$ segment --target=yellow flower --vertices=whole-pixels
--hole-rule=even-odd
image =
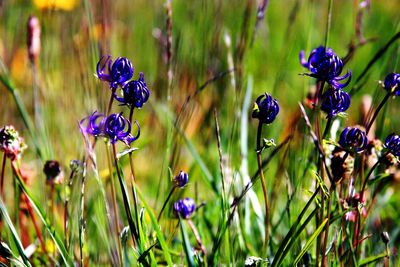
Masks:
[[[76,7],[79,1],[80,0],[33,0],[34,4],[40,9],[58,9],[66,11],[70,11]]]

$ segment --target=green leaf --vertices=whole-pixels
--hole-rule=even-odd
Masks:
[[[387,254],[386,253],[383,253],[379,254],[375,256],[368,257],[364,259],[360,260],[358,265],[359,267],[368,265],[369,264],[370,264],[382,259],[382,258],[387,257]]]
[[[188,265],[188,266],[193,267],[195,266],[193,255],[193,251],[189,240],[186,226],[183,220],[180,217],[180,223],[179,223],[183,241],[183,245],[187,261]]]
[[[146,210],[147,210],[149,215],[158,240],[162,249],[162,251],[167,262],[168,266],[173,266],[173,264],[170,253],[169,254],[169,249],[167,245],[164,237],[163,234],[160,229],[160,225],[157,222],[157,220],[155,216],[150,207],[146,201],[140,190],[135,186],[135,189]]]
[[[328,221],[327,217],[320,225],[306,243],[302,250],[300,252],[298,256],[296,257],[292,266],[296,266],[302,258],[304,255],[310,248],[314,240],[317,238],[324,228],[324,227]]]
[[[16,230],[9,216],[6,208],[1,198],[0,199],[0,208],[2,215],[10,229],[14,242],[23,261],[26,267],[27,266],[31,266],[31,265],[27,256],[25,255],[23,246],[20,240]]]

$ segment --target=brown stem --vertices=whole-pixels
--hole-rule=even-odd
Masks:
[[[1,171],[1,188],[0,190],[1,194],[1,198],[2,196],[3,200],[5,200],[4,191],[4,181],[5,171],[5,167],[7,156],[6,158],[6,153],[3,153],[3,157]]]
[[[192,230],[198,244],[204,255],[204,258],[207,254],[206,249],[202,242],[199,234],[196,227],[195,226],[192,220],[190,219],[187,220],[187,221],[191,229]]]

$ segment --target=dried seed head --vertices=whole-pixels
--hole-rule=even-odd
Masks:
[[[44,166],[43,171],[45,173],[47,180],[46,178],[46,183],[50,185],[59,184],[61,184],[63,181],[64,176],[60,165],[58,161],[54,160],[50,160],[46,162]]]
[[[348,179],[350,176],[354,168],[354,159],[350,154],[345,152],[345,151],[339,149],[335,149],[332,154],[331,165],[332,172],[333,178],[336,183],[340,183],[343,179]]]
[[[32,63],[36,63],[38,59],[40,52],[41,47],[40,36],[41,32],[39,19],[38,18],[34,16],[30,16],[28,20],[27,27],[27,45],[29,58]]]
[[[23,138],[20,137],[18,132],[17,132],[13,126],[9,125],[10,126],[4,126],[4,127],[0,129],[0,151],[3,151],[7,157],[13,160],[20,157],[21,153],[27,148],[27,146],[24,142]]]

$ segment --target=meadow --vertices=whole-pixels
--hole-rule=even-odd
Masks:
[[[0,266],[399,266],[398,249],[400,245],[399,181],[400,133],[399,107],[400,86],[400,2],[379,0],[279,0],[203,0],[199,1],[119,0],[0,0]]]

